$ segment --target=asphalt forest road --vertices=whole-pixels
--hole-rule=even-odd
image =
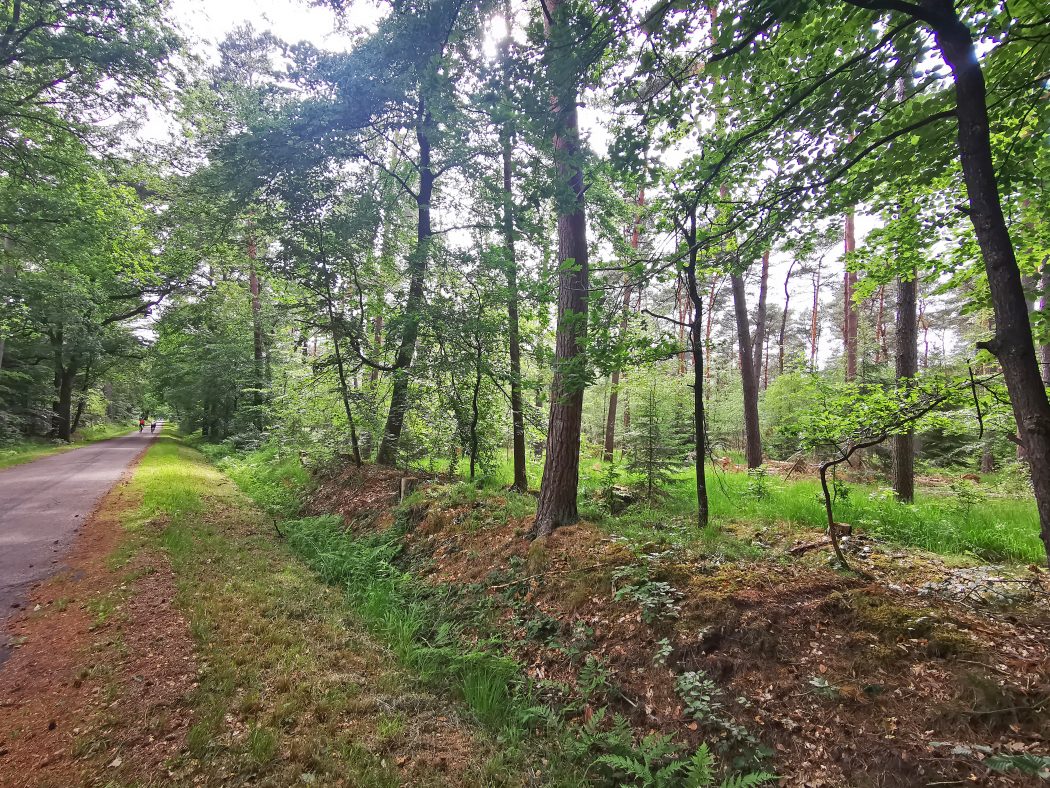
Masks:
[[[22,603],[25,594],[32,585],[58,571],[60,563],[72,545],[81,525],[85,523],[101,499],[113,486],[133,461],[160,433],[159,427],[156,434],[136,432],[6,469],[0,471],[0,662],[3,658],[5,637],[2,630],[8,618]]]

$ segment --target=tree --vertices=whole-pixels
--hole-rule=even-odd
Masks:
[[[749,468],[761,467],[763,458],[758,407],[758,380],[753,359],[744,281],[742,274],[731,272],[731,281],[736,321],[739,360],[743,389],[745,446],[746,461]]]
[[[650,378],[646,383],[643,397],[634,414],[631,432],[628,437],[629,453],[628,468],[641,474],[648,502],[651,506],[655,496],[669,480],[676,461],[674,448],[670,443],[665,414],[659,404],[662,398],[658,398],[656,378]]]
[[[547,536],[557,527],[578,520],[577,499],[583,396],[587,380],[586,357],[583,344],[586,339],[589,279],[584,180],[577,108],[580,65],[573,60],[572,48],[575,31],[570,7],[559,0],[543,0],[544,29],[547,43],[545,56],[551,87],[551,109],[555,127],[553,141],[559,186],[557,193],[558,278],[557,332],[545,462],[534,528],[537,537]]]
[[[81,392],[87,392],[110,357],[134,353],[138,343],[128,336],[127,323],[146,314],[173,288],[171,273],[160,266],[163,261],[152,254],[147,216],[133,189],[114,184],[81,147],[72,141],[52,163],[52,171],[44,182],[11,184],[0,193],[0,210],[7,218],[11,251],[7,265],[12,267],[10,307],[18,308],[23,316],[15,331],[35,347],[35,354],[50,360],[53,382],[51,435],[69,441],[78,421],[75,405],[79,378]],[[62,217],[58,223],[47,220]]]

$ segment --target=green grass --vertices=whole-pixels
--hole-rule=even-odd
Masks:
[[[75,440],[69,443],[45,438],[33,438],[0,447],[0,469],[14,466],[126,434],[133,431],[135,425],[123,424],[103,424],[79,430]]]
[[[886,488],[851,484],[847,500],[836,502],[835,518],[891,541],[945,555],[971,555],[983,561],[1043,564],[1046,555],[1039,537],[1039,520],[1034,500],[1011,493],[999,493],[994,479],[987,479],[984,487],[973,487],[974,500],[967,501],[950,490],[918,490],[915,504],[899,504]],[[707,468],[709,502],[713,525],[732,522],[760,527],[779,523],[807,529],[824,529],[826,521],[818,481],[811,479],[784,481],[772,475],[767,477],[768,496],[758,499],[750,489],[748,474]],[[693,527],[696,509],[695,472],[691,470],[675,475],[653,508],[638,502],[616,518],[608,515],[600,505],[602,464],[595,457],[581,457],[580,514],[609,531],[640,541],[660,531],[665,537],[675,532],[683,541],[712,540],[712,533],[698,533]],[[495,489],[508,486],[513,478],[511,465],[506,460],[476,481],[477,487]],[[542,467],[534,462],[529,465],[530,486],[538,486]],[[741,547],[726,541],[719,549],[730,557]],[[516,505],[535,506],[527,496],[513,496]]]
[[[435,772],[425,757],[407,779],[419,784],[521,785],[520,764],[501,770],[505,755],[454,704],[427,694],[430,683],[395,660],[390,648],[370,636],[361,617],[380,622],[403,653],[420,650],[414,641],[428,617],[421,604],[404,614],[385,603],[382,584],[361,596],[363,607],[356,610],[350,598],[317,577],[275,533],[270,516],[262,514],[202,455],[174,437],[162,436],[146,454],[133,479],[131,492],[141,497],[141,507],[125,520],[143,549],[166,553],[179,584],[176,601],[195,640],[200,668],[187,754],[175,767],[208,784],[298,784],[306,774],[318,784],[399,785],[405,780],[393,764],[425,754],[432,730],[452,728],[469,741],[470,761],[456,764],[448,774]],[[230,461],[248,490],[276,509],[299,496],[297,467],[249,457],[246,462]],[[414,664],[431,671],[439,670],[440,658],[416,659]],[[483,777],[494,769],[501,776],[494,781]],[[388,710],[405,702],[408,713]]]

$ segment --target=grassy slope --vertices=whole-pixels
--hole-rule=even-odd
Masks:
[[[105,424],[79,431],[77,440],[70,443],[61,443],[46,439],[32,439],[6,446],[0,447],[0,469],[25,463],[47,456],[64,452],[76,448],[129,433],[134,428],[126,424]]]
[[[143,504],[130,526],[141,536],[140,549],[160,548],[168,553],[178,581],[177,603],[189,621],[203,667],[195,700],[195,723],[189,733],[187,758],[176,770],[188,780],[214,784],[256,783],[290,786],[295,783],[369,785],[516,784],[517,780],[487,741],[444,700],[430,694],[357,624],[356,616],[343,595],[320,580],[277,538],[272,524],[202,455],[173,438],[164,437],[147,453],[132,482],[141,491]]]

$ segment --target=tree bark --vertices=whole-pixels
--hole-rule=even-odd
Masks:
[[[385,465],[394,465],[397,460],[398,449],[408,405],[410,368],[415,352],[423,303],[424,287],[430,244],[432,239],[431,208],[435,177],[431,163],[431,149],[429,131],[434,121],[421,97],[417,113],[416,134],[419,151],[418,169],[419,183],[416,199],[417,211],[417,243],[408,261],[409,291],[406,303],[400,343],[395,358],[391,399],[387,418],[376,462]]]
[[[885,303],[885,285],[880,285],[879,290],[878,304],[875,325],[875,365],[881,364],[884,358],[888,358],[888,350],[886,344],[886,331],[884,323]]]
[[[687,240],[690,246],[686,274],[689,297],[693,307],[693,311],[689,333],[693,364],[694,453],[694,465],[696,477],[697,511],[698,527],[705,528],[709,523],[709,503],[705,474],[707,450],[706,433],[706,420],[704,398],[704,346],[702,334],[703,300],[699,292],[697,277],[696,208],[692,206],[689,216],[689,226],[687,230]]]
[[[969,213],[985,265],[996,322],[994,338],[985,345],[997,358],[1003,370],[1021,440],[1026,449],[1041,525],[1041,536],[1050,562],[1050,405],[1037,362],[1027,304],[1013,246],[1002,210],[991,146],[985,80],[969,29],[961,22],[950,0],[940,0],[936,5],[937,15],[931,20],[938,46],[954,77],[957,108],[960,160],[969,200]]]
[[[1040,279],[1040,292],[1038,302],[1038,310],[1045,313],[1048,305],[1048,292],[1050,292],[1050,263],[1044,259]],[[1039,359],[1041,375],[1045,387],[1050,385],[1050,344],[1043,343],[1039,347]],[[0,356],[2,356],[2,346],[0,346]]]
[[[794,259],[789,266],[785,275],[784,284],[784,301],[778,340],[778,370],[780,374],[784,374],[785,364],[785,355],[786,333],[787,323],[789,314],[790,296],[790,279],[796,262]]]
[[[821,270],[819,262],[813,276],[813,295],[811,316],[810,339],[811,343],[810,354],[810,371],[815,372],[817,368],[819,329],[819,297],[821,274]]]
[[[67,360],[65,356],[64,333],[60,330],[51,335],[51,342],[53,355],[55,399],[53,405],[51,432],[54,437],[68,442],[71,438],[72,424],[72,398],[78,364],[72,359]]]
[[[767,249],[762,256],[758,300],[756,312],[754,338],[752,343],[753,353],[754,376],[757,386],[763,378],[763,364],[766,335],[767,292],[770,257],[770,253]]]
[[[562,73],[555,85],[551,106],[557,128],[553,139],[558,178],[561,183],[557,218],[559,274],[558,318],[546,456],[534,528],[538,537],[549,535],[555,528],[578,521],[577,500],[584,385],[582,344],[587,335],[588,263],[583,170],[580,160],[577,103],[577,75]],[[552,67],[559,59],[568,60],[569,31],[561,18],[563,14],[562,0],[544,0],[545,31],[548,44],[546,55]]]
[[[705,329],[704,352],[705,358],[710,360],[712,351],[712,346],[711,341],[713,324],[714,304],[717,293],[721,286],[722,280],[720,276],[711,283],[709,295]],[[709,362],[705,367],[705,385],[710,382],[711,366]],[[710,397],[710,389],[708,386],[705,390],[705,396]]]
[[[745,451],[748,468],[756,468],[762,465],[762,451],[758,405],[758,385],[752,353],[744,282],[741,274],[731,273],[731,280],[736,318],[741,375],[743,387],[745,442]]]
[[[382,344],[383,318],[381,314],[377,314],[373,321],[373,351],[378,357]],[[375,383],[379,380],[380,372],[379,368],[373,368],[370,373],[369,378],[370,382]]]
[[[501,129],[502,157],[502,231],[506,259],[508,333],[510,376],[510,397],[512,422],[513,480],[512,489],[523,492],[528,490],[521,365],[519,301],[517,261],[515,247],[515,222],[513,192],[513,141],[515,130],[512,118],[509,114]],[[504,1],[504,11],[507,33],[501,43],[501,63],[504,97],[504,101],[510,102],[511,77],[510,70],[511,12],[509,0]]]
[[[918,284],[917,271],[913,270],[909,276],[898,277],[897,289],[896,342],[895,367],[897,386],[911,386],[918,371],[918,340],[917,296]],[[898,500],[908,503],[914,502],[914,482],[915,436],[913,429],[906,433],[893,436],[891,445],[893,488]]]
[[[255,406],[255,420],[256,426],[261,432],[264,426],[263,419],[263,390],[265,386],[264,373],[264,340],[261,315],[261,292],[260,281],[256,270],[257,246],[255,237],[251,234],[247,240],[247,253],[249,260],[249,286],[251,298],[251,304],[253,331],[253,343],[255,390],[253,397],[253,402]]]
[[[856,273],[847,269],[844,275],[844,317],[843,328],[846,363],[845,380],[850,381],[855,380],[857,373],[858,329],[858,315],[854,299],[854,294],[857,277]],[[856,246],[854,213],[851,211],[846,214],[844,226],[844,250],[847,255],[855,251]]]

